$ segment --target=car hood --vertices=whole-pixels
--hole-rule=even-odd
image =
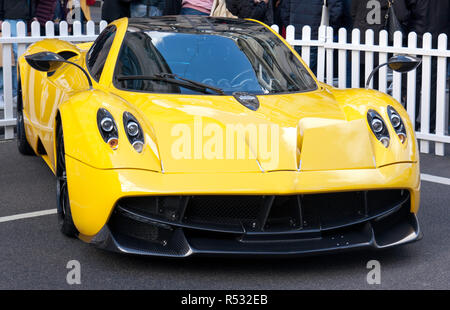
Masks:
[[[259,96],[260,107],[256,112],[248,109],[231,96],[202,96],[156,95],[121,91],[118,95],[133,105],[145,127],[152,129],[154,142],[157,146],[162,170],[167,173],[187,173],[242,172],[299,171],[372,168],[376,166],[366,122],[362,119],[348,121],[342,109],[331,92],[325,88],[314,92],[296,94]]]

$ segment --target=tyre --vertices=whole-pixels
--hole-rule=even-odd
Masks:
[[[70,206],[69,194],[68,190],[67,181],[66,166],[65,161],[66,159],[65,154],[63,132],[62,125],[59,123],[57,126],[57,144],[56,148],[57,152],[56,183],[57,203],[58,217],[58,221],[60,228],[61,232],[65,235],[72,238],[76,238],[79,233],[73,222]]]
[[[19,152],[23,155],[35,155],[35,153],[29,144],[26,137],[26,133],[24,124],[23,109],[23,103],[20,78],[18,82],[17,106],[17,144]]]

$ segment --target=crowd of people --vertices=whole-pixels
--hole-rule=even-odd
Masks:
[[[386,27],[386,19],[389,6],[393,5],[396,16],[401,23],[405,32],[413,31],[422,36],[427,31],[435,35],[442,33],[450,34],[450,0],[315,0],[104,0],[102,11],[102,19],[109,21],[122,17],[135,17],[169,15],[208,15],[229,17],[233,16],[241,18],[253,18],[269,24],[277,24],[282,27],[292,25],[301,30],[303,26],[310,25],[315,33],[322,20],[322,8],[325,3],[328,7],[331,26],[337,29],[343,27],[348,29],[357,28],[363,30],[372,29],[376,33]]]
[[[33,21],[38,21],[43,28],[47,21],[54,21],[56,24],[63,20],[71,24],[76,20],[83,22],[91,19],[90,11],[90,7],[96,3],[96,0],[13,0],[0,0],[0,22],[5,21],[15,25],[17,22],[22,21],[28,24]]]
[[[322,21],[322,10],[324,3],[328,7],[329,15],[329,25],[337,29],[343,27],[348,29],[357,28],[363,30],[372,29],[376,33],[386,28],[386,19],[389,6],[393,5],[395,13],[405,32],[414,31],[420,36],[427,32],[437,35],[441,33],[450,34],[450,0],[301,0],[102,0],[102,19],[109,22],[122,17],[137,17],[171,15],[206,15],[257,19],[268,24],[278,24],[282,29],[289,25],[294,25],[301,35],[302,26],[308,25],[312,27],[314,37]],[[90,8],[99,0],[0,0],[0,22],[6,20],[14,25],[19,21],[30,22],[36,20],[44,27],[47,21],[59,22],[65,20],[70,24],[77,20],[83,22],[91,19]]]

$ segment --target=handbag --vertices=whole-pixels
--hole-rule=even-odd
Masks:
[[[395,0],[388,0],[388,9],[385,18],[385,30],[388,32],[390,40],[393,40],[395,32],[400,31],[404,36],[405,32],[403,26],[395,14],[394,3]]]
[[[234,18],[238,18],[235,16],[227,9],[225,0],[214,0],[210,15],[210,16],[215,17],[221,17]]]
[[[324,0],[322,8],[322,16],[320,26],[329,26],[330,22],[330,19],[328,5],[327,0]]]

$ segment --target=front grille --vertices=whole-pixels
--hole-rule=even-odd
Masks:
[[[238,196],[234,195],[226,196],[215,196],[211,195],[199,196],[169,196],[124,198],[119,201],[116,208],[151,219],[181,227],[185,227],[197,229],[236,232],[279,232],[297,230],[327,230],[339,228],[359,223],[373,219],[394,211],[409,202],[409,192],[405,190],[381,190],[379,191],[362,191],[320,194],[280,196]]]
[[[254,221],[258,218],[263,200],[263,196],[198,196],[190,198],[185,214],[184,220],[187,223],[230,225],[241,225],[242,222],[246,223]]]
[[[136,221],[128,217],[118,216],[116,214],[111,217],[109,222],[109,226],[111,230],[120,234],[123,234],[136,239],[152,241],[156,242],[159,237],[159,230],[158,226],[148,225],[142,222]]]

